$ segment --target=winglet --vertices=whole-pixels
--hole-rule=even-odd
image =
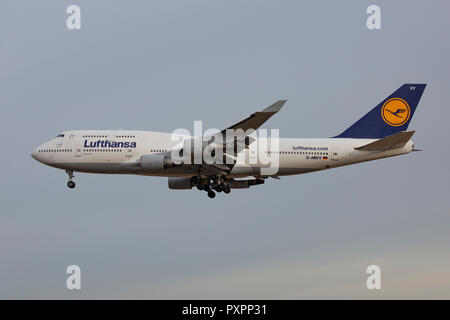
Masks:
[[[278,112],[287,101],[288,100],[280,100],[276,102],[263,110],[260,112],[269,113],[274,113]]]

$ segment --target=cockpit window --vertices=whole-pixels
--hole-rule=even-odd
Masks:
[[[58,135],[56,136],[58,137],[64,137],[64,134],[60,134]]]

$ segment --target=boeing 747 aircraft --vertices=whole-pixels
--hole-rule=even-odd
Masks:
[[[426,84],[405,84],[397,90],[347,129],[337,136],[329,138],[289,138],[255,137],[255,130],[280,110],[286,101],[280,100],[262,111],[254,113],[245,119],[219,132],[206,136],[198,137],[159,132],[112,130],[78,130],[62,132],[53,139],[37,147],[32,153],[32,157],[43,164],[63,170],[68,174],[68,188],[75,188],[73,172],[80,172],[110,174],[131,174],[168,177],[169,189],[197,189],[206,191],[210,198],[214,198],[217,192],[229,193],[233,188],[246,188],[263,183],[270,177],[277,179],[281,176],[301,174],[373,160],[405,154],[415,150],[411,138],[414,132],[407,129],[425,88]],[[211,155],[208,159],[203,155]]]

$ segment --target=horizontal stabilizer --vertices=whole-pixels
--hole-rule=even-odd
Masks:
[[[403,147],[410,139],[415,132],[416,131],[403,131],[396,133],[383,138],[371,143],[355,148],[355,150],[364,151],[385,151],[390,149],[394,149]]]

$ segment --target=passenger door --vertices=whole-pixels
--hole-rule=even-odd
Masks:
[[[134,157],[135,153],[134,148],[130,148],[130,147],[128,148],[124,148],[123,151],[124,149],[125,157],[126,161],[130,160]]]
[[[82,137],[77,137],[73,135],[68,136],[70,137],[68,138],[72,140],[72,142],[74,156],[77,160],[78,159],[82,157],[82,153],[83,143]]]

